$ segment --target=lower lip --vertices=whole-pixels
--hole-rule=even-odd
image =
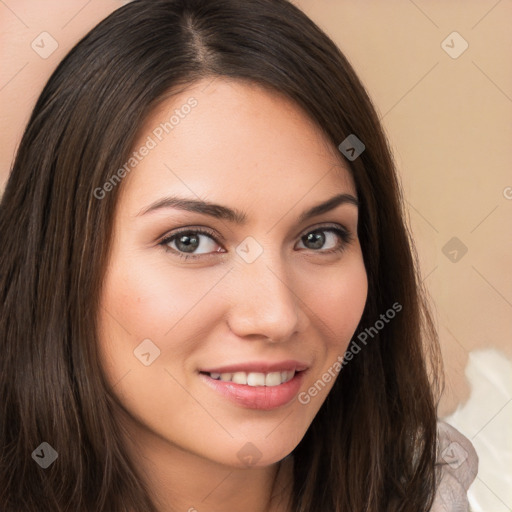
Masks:
[[[229,399],[237,405],[245,408],[261,410],[272,410],[290,403],[297,395],[302,384],[304,371],[301,371],[296,373],[292,379],[284,383],[277,386],[251,386],[213,379],[205,374],[199,374],[205,383],[218,392]]]

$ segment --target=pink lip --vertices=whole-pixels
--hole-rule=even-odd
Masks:
[[[244,372],[248,373],[252,372],[259,373],[268,373],[280,371],[302,371],[307,369],[309,365],[293,360],[285,360],[287,361],[273,362],[263,362],[243,363],[227,365],[222,367],[209,368],[200,370],[201,372],[210,373],[227,373]]]
[[[251,409],[264,410],[271,410],[285,405],[291,402],[297,395],[303,381],[304,371],[300,371],[290,380],[277,386],[253,386],[238,384],[231,382],[216,380],[201,372],[199,376],[207,385],[239,406]],[[224,371],[214,373],[232,373],[221,369]],[[237,370],[242,367],[236,366]],[[225,368],[236,368],[234,366]]]

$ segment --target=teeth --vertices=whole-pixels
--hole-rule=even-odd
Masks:
[[[247,376],[247,384],[251,386],[265,386],[266,381],[265,374],[263,373],[249,373]]]
[[[231,381],[237,384],[247,384],[247,374],[244,372],[237,372],[233,374]]]
[[[211,373],[209,374],[212,379],[232,382],[238,384],[253,386],[253,387],[260,386],[274,387],[284,383],[292,379],[295,375],[295,371],[283,371],[281,372],[259,373],[255,372],[245,373],[247,372],[224,373]]]
[[[268,373],[265,378],[265,385],[268,386],[275,386],[281,384],[282,380],[281,372],[271,372],[273,373]]]

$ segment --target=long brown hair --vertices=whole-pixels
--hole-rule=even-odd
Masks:
[[[435,490],[436,408],[439,361],[437,340],[416,270],[417,264],[404,218],[400,188],[390,150],[369,97],[348,61],[333,42],[308,18],[287,0],[135,0],[114,12],[84,37],[58,66],[41,93],[22,138],[1,203],[0,224],[0,509],[4,512],[72,511],[77,512],[157,512],[134,464],[126,457],[119,430],[110,413],[113,399],[100,368],[97,346],[97,315],[117,199],[122,183],[100,200],[94,195],[126,161],[141,125],[162,98],[202,78],[221,75],[250,81],[281,92],[301,107],[336,146],[353,133],[366,145],[363,154],[348,163],[355,182],[360,203],[358,231],[369,282],[368,299],[357,332],[370,328],[396,302],[403,308],[383,329],[372,330],[372,340],[345,367],[301,442],[294,450],[293,512],[339,512],[428,511]],[[30,455],[45,441],[58,452],[58,461],[43,471]]]

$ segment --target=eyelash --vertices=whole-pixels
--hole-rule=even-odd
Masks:
[[[168,247],[168,244],[183,234],[202,234],[207,236],[214,240],[219,245],[220,245],[216,238],[216,234],[212,231],[205,228],[186,228],[173,233],[161,240],[158,245],[162,246],[166,252],[171,252],[179,256],[181,260],[204,258],[212,255],[214,253],[197,254],[199,255],[190,254],[186,254]],[[345,228],[338,226],[326,225],[303,232],[303,234],[298,238],[301,239],[308,234],[318,232],[331,232],[337,234],[342,241],[340,245],[334,248],[322,251],[322,250],[309,249],[314,252],[318,252],[322,254],[327,254],[340,253],[344,251],[347,245],[351,243],[353,239],[352,233]]]

